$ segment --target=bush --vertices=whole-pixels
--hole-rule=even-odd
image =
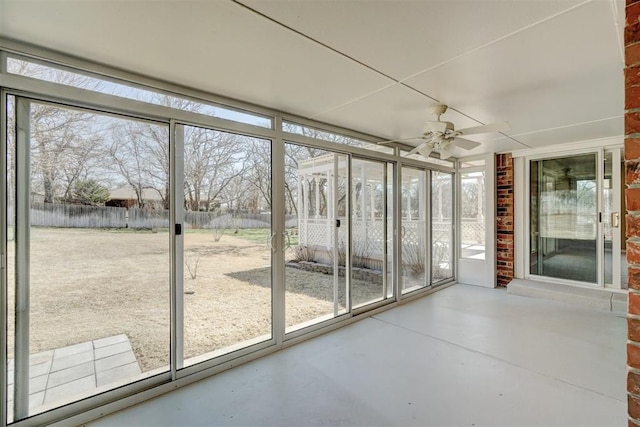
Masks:
[[[303,245],[293,246],[293,257],[294,261],[299,262],[305,261],[308,262],[315,262],[316,251],[314,247]]]

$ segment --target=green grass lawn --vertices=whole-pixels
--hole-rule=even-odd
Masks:
[[[266,243],[271,234],[271,230],[266,228],[252,228],[248,229],[228,229],[224,230],[224,235],[236,238],[239,238],[251,241],[257,243]],[[204,234],[209,233],[213,234],[213,230],[207,229],[187,229],[186,234],[195,233]],[[294,235],[290,237],[290,245],[294,246],[298,244],[298,235]]]

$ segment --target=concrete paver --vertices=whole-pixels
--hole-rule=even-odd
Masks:
[[[58,406],[95,393],[97,388],[114,383],[128,382],[133,380],[142,373],[128,338],[124,333],[114,336],[108,337],[30,355],[29,405],[31,415],[40,412],[39,408],[50,408],[50,405]],[[14,359],[8,359],[8,410],[9,420],[13,419]]]

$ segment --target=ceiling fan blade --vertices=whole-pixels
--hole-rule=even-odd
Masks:
[[[393,143],[402,142],[420,139],[424,139],[423,138],[422,136],[418,136],[416,137],[406,138],[400,139],[390,140],[378,142],[375,144],[382,145]]]
[[[429,121],[427,123],[424,131],[427,132],[434,132],[445,133],[447,129],[447,125],[446,122],[436,121]]]
[[[508,122],[502,122],[500,123],[496,123],[485,125],[477,126],[459,130],[457,132],[462,135],[467,135],[484,133],[488,133],[501,132],[510,130],[510,126],[509,126]]]
[[[481,145],[481,143],[474,141],[457,137],[455,139],[455,144],[460,147],[466,150],[470,150],[477,147]]]
[[[428,146],[428,142],[424,142],[422,143],[407,153],[404,157],[407,157],[416,153],[423,149],[423,148]]]

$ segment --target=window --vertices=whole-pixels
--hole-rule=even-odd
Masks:
[[[74,87],[162,106],[196,113],[266,128],[272,128],[272,118],[208,103],[184,97],[180,97],[155,90],[147,89],[127,83],[104,78],[96,75],[84,74],[12,57],[7,58],[7,69],[9,73]]]
[[[302,125],[287,121],[284,121],[282,126],[284,132],[300,135],[321,140],[343,144],[354,147],[363,148],[370,150],[388,154],[393,154],[393,148],[383,145],[379,145],[343,135],[308,126]]]

